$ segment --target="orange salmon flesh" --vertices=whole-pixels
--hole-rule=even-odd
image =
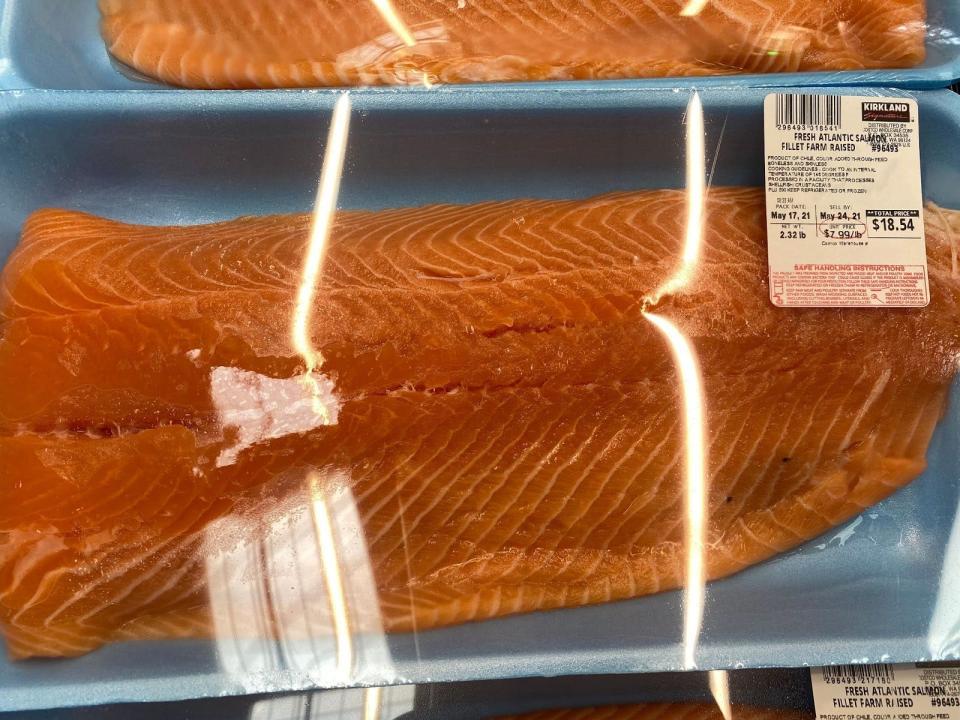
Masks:
[[[913,67],[925,58],[926,10],[925,0],[576,0],[567,3],[550,0],[133,0],[100,0],[103,36],[111,55],[144,75],[169,84],[191,88],[275,88],[380,85],[430,85],[441,83],[629,78]]]
[[[710,188],[705,199],[703,244],[696,264],[678,273],[686,235],[686,193],[672,190],[620,192],[582,200],[524,200],[338,213],[311,303],[301,302],[302,269],[310,231],[310,215],[258,217],[195,227],[137,227],[72,211],[42,210],[31,217],[0,281],[0,626],[13,657],[78,655],[119,639],[208,636],[217,632],[213,565],[246,552],[241,580],[216,587],[246,587],[252,574],[272,578],[289,566],[269,560],[279,544],[309,549],[339,531],[343,577],[324,579],[370,589],[367,610],[386,631],[420,630],[513,614],[626,599],[681,587],[686,565],[685,511],[689,446],[682,376],[664,324],[681,334],[699,374],[704,421],[705,529],[703,557],[708,580],[727,576],[818,536],[907,484],[924,469],[928,443],[945,406],[960,349],[960,291],[955,244],[960,214],[931,208],[926,216],[931,304],[923,309],[777,309],[768,299],[764,195],[758,188]],[[322,600],[329,591],[319,570],[271,589],[274,603],[292,596]],[[320,529],[301,533],[311,517]]]

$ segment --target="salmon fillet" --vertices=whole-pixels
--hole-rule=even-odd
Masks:
[[[617,193],[577,201],[527,200],[338,214],[306,328],[323,365],[312,371],[290,336],[310,220],[307,215],[246,218],[210,226],[163,228],[133,226],[69,211],[43,210],[31,218],[0,280],[0,621],[13,657],[77,655],[114,640],[217,633],[210,565],[244,547],[276,547],[278,527],[292,527],[323,497],[346,498],[356,518],[343,532],[361,544],[363,559],[348,563],[371,573],[376,619],[387,631],[417,630],[511,614],[624,599],[678,587],[684,581],[684,422],[675,360],[651,313],[682,332],[699,362],[708,435],[707,576],[718,579],[813,538],[905,485],[922,471],[931,434],[944,409],[960,350],[960,286],[955,245],[960,214],[931,208],[926,217],[932,304],[923,309],[777,309],[768,301],[763,193],[760,189],[714,188],[707,193],[702,256],[683,284],[674,283],[685,238],[686,193],[666,190]],[[327,591],[298,579],[274,594],[322,598]],[[255,559],[243,571],[271,577],[277,567]]]
[[[418,84],[643,77],[911,67],[924,61],[925,0],[601,0],[560,3],[543,0],[345,0],[100,0],[103,35],[111,55],[147,76],[178,86],[197,88],[257,88]]]
[[[724,715],[719,707],[715,705],[688,703],[654,703],[631,706],[610,706],[548,710],[502,717],[498,720],[725,720]],[[803,720],[812,715],[801,711],[741,706],[730,707],[731,715],[726,720]]]

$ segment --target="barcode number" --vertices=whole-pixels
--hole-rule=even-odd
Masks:
[[[804,125],[826,127],[841,125],[841,96],[799,94],[782,94],[777,96],[776,125]]]
[[[883,664],[846,664],[848,665],[827,666],[822,668],[824,682],[831,684],[842,684],[873,683],[890,684],[895,680],[894,670],[891,666]]]

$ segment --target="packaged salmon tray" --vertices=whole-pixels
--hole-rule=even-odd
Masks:
[[[866,88],[609,88],[559,85],[547,93],[516,87],[390,92],[83,92],[23,90],[0,92],[0,661],[0,711],[343,687],[568,675],[946,660],[960,653],[960,406],[956,378],[960,353],[960,98],[951,92]],[[11,3],[4,18],[16,27],[32,3]],[[102,3],[120,13],[141,3]]]
[[[524,83],[531,89],[548,87],[555,81],[575,82],[584,88],[597,81],[662,86],[834,84],[942,88],[960,76],[960,6],[953,0],[606,0],[570,3],[529,0],[79,0],[4,0],[0,5],[0,89],[152,89],[178,87],[210,89],[399,86]]]

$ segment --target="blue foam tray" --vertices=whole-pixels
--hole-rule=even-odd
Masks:
[[[0,89],[44,88],[49,89],[127,90],[163,87],[137,78],[135,73],[121,71],[111,62],[99,33],[97,0],[0,0]],[[868,85],[919,89],[942,88],[960,77],[960,3],[955,0],[928,0],[927,58],[923,64],[915,68],[883,70],[741,75],[706,78],[669,78],[626,81],[570,82],[574,88],[585,89],[605,85],[628,89],[640,87],[741,86],[757,87],[800,85]],[[548,88],[557,83],[531,83],[522,85],[480,85],[492,93],[503,87],[524,87],[529,90]]]
[[[16,244],[22,222],[35,209],[61,205],[139,223],[198,223],[248,214],[307,210],[311,207],[334,94],[322,91],[232,93],[167,91],[141,93],[0,91],[0,264]],[[844,527],[728,579],[710,584],[698,659],[700,668],[755,667],[957,657],[960,648],[960,399],[957,391],[929,449],[929,468],[918,480]],[[683,91],[554,88],[547,92],[471,89],[360,93],[354,95],[354,118],[341,197],[342,207],[370,208],[519,197],[578,197],[618,189],[684,185],[684,111],[690,95]],[[680,594],[672,592],[623,602],[512,617],[389,638],[390,668],[368,668],[364,683],[443,681],[519,676],[677,670],[682,668]],[[116,644],[75,660],[0,662],[0,710],[135,700],[167,700],[307,687],[314,680],[287,668],[238,675],[224,670],[215,641],[173,641]],[[762,89],[711,89],[702,91],[713,184],[762,184]],[[960,98],[945,90],[915,93],[920,105],[925,196],[947,207],[960,207]]]

